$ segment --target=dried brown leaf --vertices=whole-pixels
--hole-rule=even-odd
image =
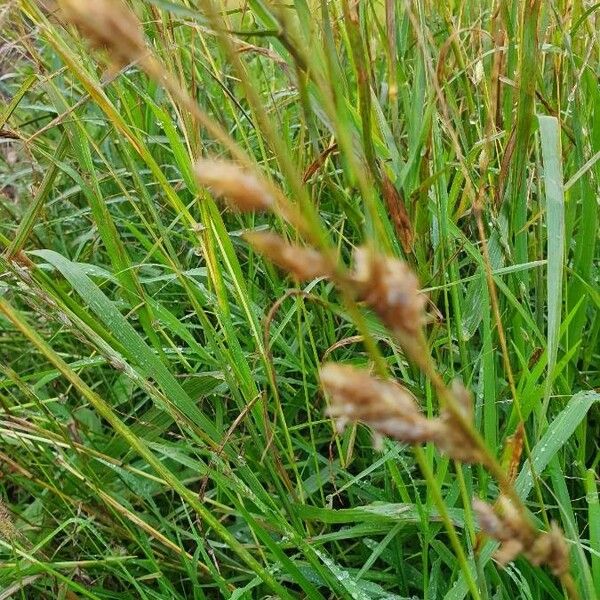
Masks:
[[[321,167],[325,162],[329,155],[333,152],[337,150],[337,143],[333,143],[318,156],[309,166],[304,173],[302,179],[303,183],[307,183],[311,178]]]
[[[403,199],[400,193],[384,171],[382,169],[381,178],[381,183],[382,193],[399,239],[404,250],[407,254],[412,252],[414,239],[413,227]]]

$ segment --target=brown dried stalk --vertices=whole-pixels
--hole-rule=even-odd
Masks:
[[[534,565],[546,564],[567,586],[572,597],[577,597],[568,571],[569,565],[567,546],[562,533],[555,524],[549,532],[540,532],[530,523],[525,509],[506,474],[489,451],[474,426],[472,396],[464,386],[456,381],[448,388],[435,368],[428,351],[422,329],[425,319],[426,297],[420,292],[417,278],[405,262],[378,254],[367,248],[357,248],[355,255],[355,271],[348,276],[336,274],[323,255],[315,250],[291,245],[274,233],[254,233],[245,236],[258,251],[299,279],[310,279],[320,276],[332,277],[338,284],[353,285],[357,297],[373,309],[401,343],[407,353],[433,382],[441,401],[440,417],[428,419],[420,410],[412,395],[396,382],[377,378],[368,371],[333,363],[324,364],[320,372],[321,384],[332,401],[327,412],[335,421],[339,431],[351,422],[363,422],[372,428],[377,443],[384,435],[408,444],[434,443],[440,451],[459,462],[483,464],[498,479],[502,492],[496,509],[476,499],[474,506],[483,530],[503,544],[495,557],[504,565],[522,552]]]

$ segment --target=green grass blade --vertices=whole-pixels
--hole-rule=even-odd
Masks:
[[[562,158],[559,121],[554,117],[539,116],[540,135],[544,170],[544,181],[546,197],[547,245],[547,311],[548,315],[547,336],[548,360],[547,381],[542,409],[542,419],[544,419],[547,411],[550,398],[552,377],[557,358],[561,325],[562,303],[563,277],[565,258],[565,227]]]
[[[218,430],[195,405],[169,370],[120,312],[116,306],[86,274],[81,266],[50,250],[40,250],[32,252],[57,268],[89,307],[121,343],[128,353],[129,360],[138,367],[144,377],[154,379],[164,391],[169,401],[177,411],[194,425],[200,427],[209,438],[216,439]]]

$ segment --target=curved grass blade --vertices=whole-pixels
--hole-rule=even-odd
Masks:
[[[560,334],[562,301],[563,274],[565,257],[565,228],[562,156],[560,137],[560,126],[557,118],[548,116],[539,116],[540,135],[544,170],[544,178],[546,198],[547,244],[547,300],[548,328],[547,335],[548,365],[545,392],[542,407],[542,421],[545,421],[551,391],[554,368],[556,364]]]
[[[135,365],[145,377],[154,379],[177,411],[192,423],[202,428],[209,438],[217,439],[218,433],[214,425],[195,405],[193,401],[165,365],[146,343],[140,335],[120,312],[116,306],[86,274],[81,266],[50,250],[40,250],[32,252],[52,265],[68,280],[74,290],[100,319],[127,351],[130,362]]]

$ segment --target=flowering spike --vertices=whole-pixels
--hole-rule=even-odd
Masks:
[[[426,302],[426,298],[420,291],[417,277],[404,261],[378,254],[365,247],[360,247],[355,252],[355,270],[353,279],[358,288],[359,298],[363,300],[374,310],[389,329],[396,333],[403,333],[413,337],[417,336],[424,321],[424,309]]]
[[[569,566],[569,554],[568,547],[562,532],[556,523],[552,523],[549,532],[539,532],[532,527],[507,497],[502,495],[494,507],[478,499],[473,500],[473,508],[483,532],[502,543],[494,556],[501,565],[505,565],[514,560],[521,553],[535,565],[546,564],[557,577],[567,573]]]
[[[436,443],[440,450],[449,456],[464,463],[481,463],[486,460],[482,452],[465,430],[464,426],[446,406],[442,410],[439,419],[442,425],[441,431]],[[456,406],[460,411],[467,422],[473,424],[473,407],[471,393],[456,379],[452,384],[451,390]]]
[[[376,378],[368,372],[351,366],[329,363],[322,367],[320,373],[321,382],[332,402],[327,414],[335,419],[339,430],[349,422],[361,421],[373,428],[376,433],[383,434],[403,442],[415,444],[432,440],[439,434],[439,425],[436,421],[427,419],[421,412],[411,394],[397,383]]]
[[[207,159],[197,159],[195,166],[195,173],[196,179],[201,186],[209,188],[215,196],[223,198],[231,208],[240,212],[251,212],[257,210],[268,210],[274,206],[275,201],[266,184],[254,174],[248,172],[235,163],[223,160]]]
[[[247,232],[244,237],[253,247],[257,251],[279,267],[288,272],[298,281],[309,281],[319,277],[329,277],[332,273],[332,269],[329,263],[321,253],[314,249],[291,244],[275,233],[266,231]]]
[[[112,60],[119,65],[125,65],[141,58],[146,50],[144,35],[140,22],[134,12],[127,7],[119,0],[57,0],[65,16],[90,42],[95,48],[107,50]]]

